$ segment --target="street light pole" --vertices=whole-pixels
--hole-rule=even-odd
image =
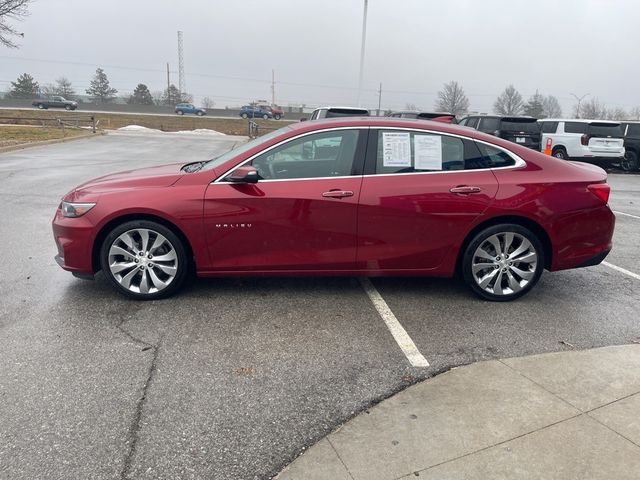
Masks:
[[[573,93],[569,93],[578,101],[577,106],[576,116],[579,120],[580,116],[580,109],[581,101],[590,94],[588,93],[585,94],[581,96],[580,97]]]
[[[363,74],[365,51],[366,29],[367,18],[368,0],[364,0],[363,24],[362,31],[361,52],[358,91],[357,106],[360,107],[361,105],[361,101],[363,78]]]

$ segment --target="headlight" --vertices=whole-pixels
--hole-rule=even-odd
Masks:
[[[62,201],[60,205],[60,208],[64,217],[68,217],[73,218],[79,217],[85,214],[92,208],[97,204],[95,203],[73,203]]]

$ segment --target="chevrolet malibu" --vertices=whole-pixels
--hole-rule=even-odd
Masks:
[[[286,275],[417,276],[460,277],[481,298],[496,301],[514,300],[531,290],[543,272],[597,265],[611,250],[615,218],[607,203],[610,191],[604,171],[596,166],[560,160],[465,127],[426,121],[368,117],[332,119],[290,125],[253,140],[212,160],[186,164],[174,164],[117,173],[86,182],[64,196],[52,222],[59,266],[79,277],[92,278],[100,269],[118,292],[137,299],[154,299],[174,294],[193,272],[202,277]]]

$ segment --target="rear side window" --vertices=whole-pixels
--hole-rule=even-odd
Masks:
[[[583,134],[587,134],[587,128],[588,124],[581,122],[565,122],[564,127],[564,132],[566,133]]]
[[[632,136],[636,137],[640,136],[640,124],[629,124],[627,132],[627,136]]]
[[[476,128],[478,124],[478,117],[472,117],[468,118],[466,123],[465,125],[472,128]]]
[[[482,154],[482,157],[479,163],[474,167],[469,164],[469,168],[497,168],[513,166],[515,165],[515,160],[507,153],[494,147],[481,143],[477,143],[478,146]]]
[[[598,137],[602,137],[623,138],[622,127],[618,124],[595,123],[590,123],[588,127],[587,133],[591,136]]]
[[[481,156],[474,142],[470,140],[424,132],[394,131],[379,130],[378,135],[378,141],[376,161],[376,174],[416,173],[434,171],[449,171],[465,169],[468,159],[477,159]]]
[[[478,129],[484,132],[492,133],[499,128],[500,121],[496,118],[481,118]]]
[[[541,132],[544,133],[556,133],[558,125],[559,122],[542,122],[541,127]]]

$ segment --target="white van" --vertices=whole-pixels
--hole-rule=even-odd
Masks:
[[[542,135],[541,150],[545,151],[549,138],[551,142],[552,155],[558,158],[576,160],[606,166],[613,164],[618,164],[622,162],[625,152],[622,128],[619,122],[610,121],[579,119],[541,119],[540,121]]]

